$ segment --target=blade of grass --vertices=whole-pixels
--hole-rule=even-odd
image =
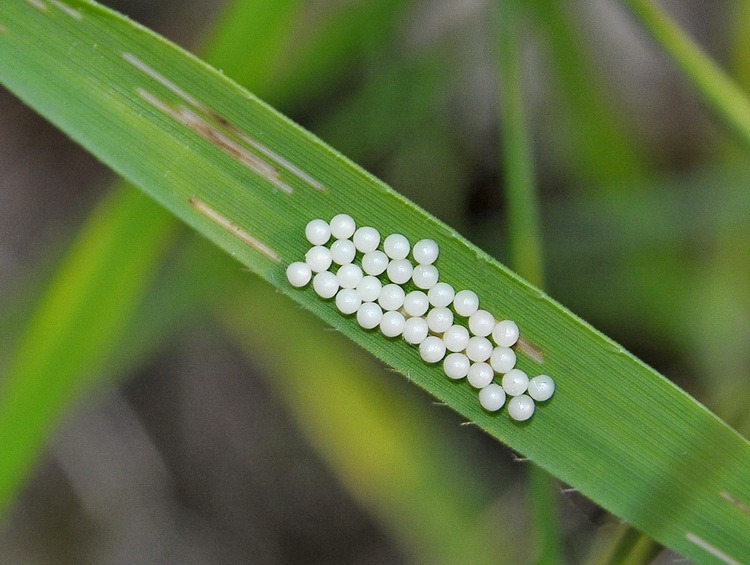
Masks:
[[[521,27],[524,20],[518,0],[506,0],[501,3],[499,37],[499,71],[501,82],[500,122],[502,127],[502,149],[501,160],[504,172],[504,184],[508,209],[508,223],[511,267],[534,285],[543,286],[544,276],[542,241],[531,137],[525,115],[522,87],[521,58]]]
[[[660,550],[659,546],[642,534],[624,525],[621,530],[621,536],[606,562],[609,565],[638,565],[650,562]]]
[[[743,0],[739,0],[734,2],[731,8],[731,20],[730,29],[731,47],[730,51],[731,73],[738,86],[746,95],[750,90],[750,3]]]
[[[97,210],[83,237],[78,240],[45,296],[45,301],[30,321],[5,371],[0,402],[0,440],[4,455],[0,460],[0,501],[7,503],[15,494],[21,477],[27,474],[41,445],[57,415],[84,389],[96,380],[109,352],[129,321],[137,304],[134,298],[140,296],[151,278],[164,249],[171,241],[172,218],[162,209],[140,205],[147,199],[140,191],[119,192],[117,198],[107,202]],[[99,284],[108,280],[112,271],[120,273],[116,284]],[[54,368],[54,379],[42,379],[50,367]],[[136,216],[139,228],[136,233],[130,228]],[[100,308],[109,312],[106,317],[96,316]],[[128,235],[127,245],[123,247],[123,233]],[[98,324],[87,323],[91,318],[99,320]],[[70,343],[78,344],[73,349],[68,347]],[[57,330],[66,327],[65,334]]]
[[[501,161],[504,172],[504,185],[508,207],[510,266],[535,285],[542,287],[544,276],[542,242],[534,168],[533,148],[525,114],[521,71],[522,33],[524,23],[523,10],[517,0],[506,0],[498,5],[498,56],[501,100],[499,105],[502,143]],[[530,500],[536,540],[536,564],[559,564],[564,563],[557,499],[557,489],[553,479],[544,471],[533,464],[529,473]]]
[[[419,209],[237,87],[225,77],[149,33],[89,2],[69,2],[81,19],[51,6],[46,11],[20,0],[4,4],[0,17],[5,32],[0,37],[0,77],[4,83],[122,174],[135,181],[176,214],[310,310],[482,427],[658,540],[695,559],[750,559],[746,533],[750,519],[732,500],[750,500],[745,471],[750,463],[750,446],[738,434],[665,379]],[[489,311],[520,321],[526,339],[544,353],[543,370],[558,378],[559,395],[527,425],[517,425],[501,415],[489,415],[478,407],[475,393],[462,383],[447,382],[438,368],[424,365],[405,342],[389,342],[341,317],[330,303],[319,300],[309,291],[291,291],[284,282],[284,263],[302,256],[306,246],[300,232],[310,216],[328,217],[345,209],[361,221],[373,222],[385,233],[399,230],[413,240],[428,234],[441,244],[443,280],[478,291]],[[225,154],[204,128],[194,132],[177,121],[186,105],[211,123],[210,133],[225,128],[226,135],[244,132],[324,184],[323,191],[281,163],[279,177],[295,192],[287,194],[270,171],[250,172],[249,157]],[[532,372],[540,370],[539,357],[519,355],[519,368]]]
[[[669,18],[665,11],[650,0],[623,0],[639,21],[653,37],[662,49],[666,51],[703,97],[706,103],[724,122],[746,148],[750,148],[750,102],[745,94],[713,60]]]

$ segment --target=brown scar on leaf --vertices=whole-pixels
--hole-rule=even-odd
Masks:
[[[544,353],[542,349],[536,345],[526,339],[520,336],[515,345],[516,348],[538,363],[543,365],[544,361]]]
[[[292,192],[292,188],[280,180],[278,171],[214,128],[207,122],[184,106],[174,108],[144,89],[136,88],[137,93],[145,100],[160,110],[198,134],[244,165],[265,178],[271,182],[284,192],[288,194]]]
[[[255,139],[251,137],[241,130],[226,118],[209,109],[205,110],[218,122],[227,129],[239,137],[244,141],[280,165],[285,168],[317,190],[324,191],[328,189],[321,183],[304,171],[280,155],[276,153]]]
[[[734,505],[744,512],[750,515],[750,505],[746,504],[729,493],[725,491],[723,491],[719,493],[719,497],[720,496]]]
[[[271,159],[316,189],[322,191],[328,191],[325,186],[307,173],[286,159],[247,134],[223,116],[219,114],[198,100],[176,84],[129,52],[123,52],[122,57],[137,68],[166,87],[196,109],[204,113],[222,127]],[[235,145],[240,146],[232,140]]]
[[[235,148],[231,146],[231,140],[227,140],[221,133],[212,129],[210,125],[201,119],[195,114],[183,106],[176,108],[172,107],[144,89],[138,88],[137,93],[145,100],[171,117],[219,146],[245,164],[265,176],[269,175],[278,176],[278,172],[272,167],[251,154],[246,155],[236,152]]]
[[[63,12],[73,18],[79,20],[83,20],[83,15],[77,10],[65,4],[59,0],[48,0],[52,5],[56,7]]]
[[[182,105],[178,110],[183,119],[183,123],[195,131],[233,156],[244,164],[256,170],[265,176],[271,176],[277,179],[280,177],[278,170],[257,157],[213,127],[207,122]],[[292,192],[291,188],[287,187],[288,192]]]
[[[218,212],[197,198],[191,197],[188,202],[198,211],[225,229],[256,250],[275,262],[279,263],[281,261],[278,253],[270,247],[252,236],[246,231],[235,223],[222,215]]]

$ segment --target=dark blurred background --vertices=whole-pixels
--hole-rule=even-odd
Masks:
[[[695,91],[619,3],[588,0],[561,3],[530,1],[524,55],[524,87],[533,135],[542,208],[548,293],[684,387],[746,434],[750,335],[750,204],[746,150],[739,147],[703,105]],[[0,536],[0,563],[332,563],[405,563],[421,560],[340,476],[321,456],[269,384],[264,359],[241,350],[208,315],[178,329],[173,338],[129,375],[110,375],[65,417]],[[500,145],[493,3],[485,0],[396,1],[380,24],[389,26],[322,80],[281,98],[281,110],[503,261],[507,259]],[[0,296],[12,297],[57,257],[115,178],[108,170],[4,90],[0,89]],[[394,373],[367,361],[394,393],[426,408],[440,429],[463,448],[455,470],[471,467],[497,499],[486,501],[486,509],[521,546],[525,539],[524,466],[506,449],[469,426]],[[750,72],[744,39],[750,30],[741,1],[692,1],[663,3],[684,28],[742,84]],[[197,0],[103,2],[190,49],[198,48],[224,4]],[[562,485],[559,499],[569,562],[583,562],[592,544],[618,523]],[[300,3],[298,29],[315,29],[320,18],[330,18],[355,1],[315,0]],[[529,556],[518,550],[498,556],[499,563],[525,563]],[[659,562],[685,562],[663,553]]]

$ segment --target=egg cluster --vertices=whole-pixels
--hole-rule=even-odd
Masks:
[[[452,379],[466,378],[471,386],[479,390],[479,402],[485,410],[494,412],[503,407],[509,396],[508,413],[512,419],[523,422],[534,414],[535,402],[547,401],[556,390],[553,378],[541,374],[530,379],[524,371],[516,368],[516,355],[513,347],[519,339],[519,327],[511,320],[498,321],[493,314],[480,308],[479,296],[472,290],[455,291],[451,285],[439,281],[439,273],[434,264],[439,256],[439,245],[431,239],[422,239],[412,246],[402,234],[389,234],[381,243],[381,234],[373,227],[357,227],[353,218],[346,214],[338,214],[329,222],[316,218],[306,225],[305,236],[312,246],[305,255],[305,260],[291,263],[286,272],[290,284],[299,289],[312,281],[313,290],[323,299],[335,299],[336,308],[344,315],[355,315],[360,326],[366,329],[378,328],[388,338],[402,337],[407,343],[418,347],[421,358],[428,363],[442,363],[445,374]],[[497,374],[501,384],[493,382]]]

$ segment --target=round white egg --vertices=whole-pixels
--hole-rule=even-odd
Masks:
[[[353,236],[356,229],[356,224],[354,220],[350,215],[341,213],[333,217],[330,223],[330,228],[332,236],[337,239],[347,239]]]
[[[313,219],[306,225],[305,232],[306,239],[313,245],[325,245],[329,240],[331,236],[330,224],[321,219]]]
[[[377,303],[368,302],[361,305],[357,311],[357,320],[360,326],[366,329],[372,329],[378,326],[382,320],[383,314],[381,307]]]
[[[536,401],[543,402],[550,399],[553,395],[555,391],[555,382],[549,375],[539,375],[534,377],[529,381],[528,390],[528,395]]]
[[[429,363],[436,363],[442,360],[446,352],[445,344],[439,337],[433,336],[429,336],[419,344],[419,352],[422,359]]]
[[[494,377],[494,372],[492,368],[489,364],[482,362],[477,363],[473,363],[469,369],[467,376],[468,382],[475,388],[481,389],[489,385],[492,381]]]
[[[312,271],[310,267],[306,262],[292,262],[287,268],[286,273],[287,277],[291,285],[296,288],[299,288],[303,287],[309,283],[312,277]]]
[[[529,381],[528,375],[523,371],[519,369],[512,369],[502,376],[502,386],[508,396],[518,396],[525,393],[528,389]]]
[[[479,397],[480,405],[486,410],[492,412],[500,410],[506,402],[506,394],[502,387],[494,382],[479,390]]]
[[[453,301],[453,306],[456,313],[463,317],[469,317],[477,311],[479,307],[479,299],[476,293],[470,290],[461,290],[455,294]]]
[[[466,355],[459,353],[450,353],[444,358],[443,367],[444,371],[447,376],[452,379],[460,379],[466,376],[468,373],[471,363]]]
[[[318,295],[322,298],[327,299],[331,298],[336,295],[339,289],[339,286],[337,278],[335,274],[328,271],[324,271],[316,274],[313,278],[313,288]]]
[[[525,421],[532,417],[535,409],[535,405],[532,398],[524,394],[522,395],[511,398],[508,404],[508,412],[511,418],[517,421]]]
[[[406,342],[413,345],[419,344],[427,338],[429,330],[426,320],[421,317],[411,317],[406,320],[403,332],[403,337]]]

